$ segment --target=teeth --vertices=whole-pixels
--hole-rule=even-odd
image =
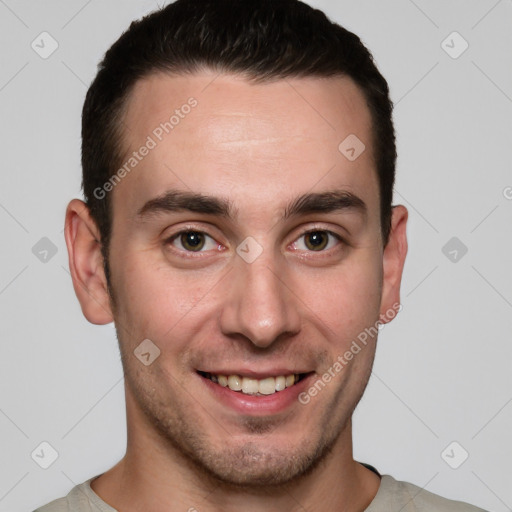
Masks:
[[[292,386],[294,384],[295,380],[295,376],[293,375],[287,375],[286,378],[285,383],[286,387]]]
[[[275,378],[275,390],[277,391],[281,391],[285,389],[286,387],[286,377],[282,376],[280,376]]]
[[[254,395],[270,395],[282,390],[295,384],[299,379],[299,374],[294,374],[275,377],[268,377],[260,380],[252,378],[244,377],[237,375],[230,375],[228,376],[222,375],[204,374],[211,380],[223,387],[227,387],[234,391],[240,391],[245,394]]]
[[[257,379],[246,378],[242,378],[242,392],[246,394],[254,394],[258,392],[259,390],[259,383]]]
[[[239,391],[242,390],[242,383],[243,379],[240,377],[236,375],[230,375],[228,378],[228,386],[231,390],[235,391]]]
[[[260,380],[258,384],[258,391],[259,393],[264,395],[268,395],[272,394],[276,392],[275,378],[274,377],[271,377]]]

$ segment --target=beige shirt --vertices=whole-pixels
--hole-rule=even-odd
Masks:
[[[481,509],[462,502],[449,500],[424,490],[410,483],[398,481],[388,475],[382,475],[380,486],[376,495],[365,512],[425,512],[429,511],[444,512],[486,512]],[[90,483],[96,476],[71,489],[67,496],[53,501],[42,507],[33,512],[119,512],[103,501],[91,488]]]

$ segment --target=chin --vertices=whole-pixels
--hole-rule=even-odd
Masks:
[[[187,458],[192,462],[196,470],[210,478],[214,484],[246,491],[263,492],[271,487],[281,487],[296,481],[309,474],[317,467],[332,449],[336,439],[328,440],[323,439],[316,442],[297,442],[297,446],[289,444],[285,447],[282,442],[278,448],[263,435],[259,441],[251,441],[243,442],[238,446],[226,446],[221,449],[216,449],[195,446],[194,452],[186,454]]]

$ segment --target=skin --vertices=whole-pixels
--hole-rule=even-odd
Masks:
[[[352,459],[351,415],[367,384],[377,343],[373,338],[307,406],[296,402],[276,414],[241,414],[216,400],[195,371],[202,368],[265,368],[278,366],[323,374],[365,328],[374,325],[399,299],[400,282],[407,249],[406,232],[407,210],[402,206],[393,207],[391,236],[384,248],[381,233],[378,184],[371,141],[371,118],[361,91],[349,78],[300,78],[257,84],[242,77],[206,71],[185,76],[154,75],[138,82],[129,99],[124,118],[124,146],[128,154],[141,146],[154,129],[193,95],[198,104],[111,192],[114,216],[109,260],[115,306],[110,302],[99,248],[100,235],[84,203],[76,199],[68,205],[65,230],[72,280],[85,317],[95,325],[115,321],[124,368],[128,435],[126,456],[114,467],[92,482],[92,489],[106,502],[121,512],[196,509],[201,511],[364,510],[376,495],[381,479]],[[170,190],[193,192],[230,200],[235,218],[184,211],[160,213],[143,219],[136,214],[146,202]],[[283,219],[286,206],[304,193],[345,190],[365,201],[366,215],[357,210],[306,213]],[[203,232],[211,237],[202,252],[187,251],[173,235],[185,229]],[[340,153],[337,145],[350,134],[356,134],[367,148],[353,163]],[[132,352],[146,338],[160,348],[160,356],[146,367]],[[263,249],[256,261],[248,263],[235,252],[238,245],[250,235]],[[325,250],[311,250],[305,243],[310,230],[335,232]]]

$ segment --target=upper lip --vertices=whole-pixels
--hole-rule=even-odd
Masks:
[[[197,370],[204,373],[208,373],[212,375],[223,375],[228,376],[233,375],[237,375],[241,377],[246,377],[260,380],[266,378],[271,377],[286,376],[294,374],[299,374],[310,373],[307,371],[278,368],[274,368],[266,370],[257,370],[238,367],[237,369],[205,370]]]

